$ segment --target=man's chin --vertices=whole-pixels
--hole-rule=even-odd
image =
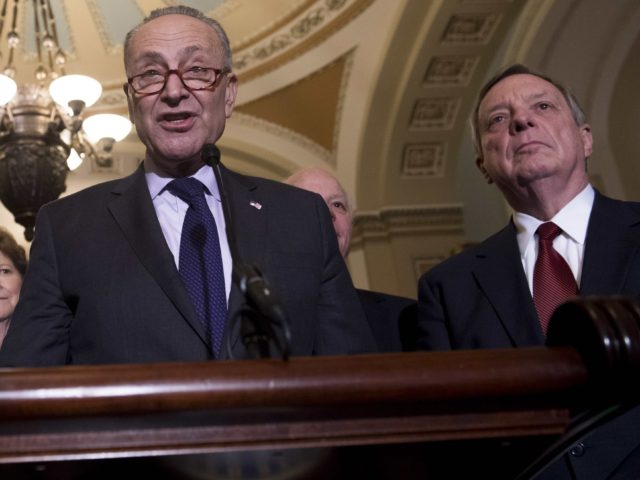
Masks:
[[[172,176],[183,176],[190,175],[199,169],[202,164],[200,149],[196,150],[192,148],[188,150],[175,150],[177,149],[162,150],[155,152],[150,152],[150,158],[159,169]]]
[[[535,182],[553,177],[558,172],[554,165],[550,165],[544,162],[530,162],[527,166],[523,165],[516,173],[516,181],[521,186],[525,186]]]
[[[159,157],[161,157],[174,160],[178,162],[190,161],[195,158],[199,158],[203,142],[192,139],[187,140],[182,140],[178,142],[168,142],[163,145],[159,145],[156,151]]]

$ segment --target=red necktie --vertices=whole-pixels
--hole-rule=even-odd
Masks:
[[[540,225],[537,231],[539,240],[538,255],[534,269],[533,290],[533,298],[543,332],[546,334],[548,323],[555,309],[562,303],[579,292],[571,269],[565,260],[553,247],[553,240],[563,231],[551,221]]]

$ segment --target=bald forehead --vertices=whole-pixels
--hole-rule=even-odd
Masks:
[[[292,176],[293,181],[296,183],[332,183],[336,184],[337,182],[334,177],[327,173],[321,170],[317,170],[308,170],[300,172]]]
[[[297,186],[321,193],[316,190],[321,188],[324,190],[330,189],[345,193],[338,181],[331,175],[321,170],[310,170],[308,171],[304,171],[291,177],[291,183]]]
[[[189,53],[199,50],[209,54],[215,52],[216,57],[224,54],[221,40],[214,28],[205,22],[196,18],[179,14],[170,14],[155,18],[139,26],[134,32],[126,45],[124,59],[126,68],[131,61],[138,59],[139,54],[161,56],[169,49],[182,50]]]
[[[328,203],[335,200],[340,200],[349,205],[347,194],[335,177],[325,171],[318,169],[310,169],[301,171],[291,176],[287,181],[287,183],[318,194],[322,196],[324,200]]]

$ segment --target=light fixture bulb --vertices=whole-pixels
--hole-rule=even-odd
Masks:
[[[62,50],[58,49],[58,50],[55,55],[55,61],[56,65],[60,66],[65,64],[66,62],[66,56]]]
[[[44,81],[47,78],[48,74],[48,70],[41,65],[36,69],[35,74],[36,79],[40,82]]]
[[[0,74],[0,106],[7,104],[15,95],[17,91],[17,85],[15,81],[7,75]]]
[[[83,122],[83,129],[91,143],[96,144],[102,138],[113,138],[116,142],[124,139],[130,132],[132,128],[131,122],[126,118],[120,115],[112,114],[97,114],[86,118]]]
[[[14,30],[13,30],[7,34],[7,41],[9,46],[12,47],[16,47],[20,42],[20,37],[18,33]]]
[[[81,165],[83,161],[82,157],[78,154],[76,150],[72,148],[68,157],[66,161],[68,167],[70,171],[72,171],[76,169]]]
[[[54,40],[50,35],[46,35],[43,39],[42,44],[44,48],[48,50],[52,50],[54,49],[56,45]]]
[[[6,66],[4,70],[1,72],[5,75],[13,79],[15,78],[16,74],[16,70],[14,66]]]
[[[83,101],[85,107],[91,106],[99,99],[102,92],[102,86],[98,81],[88,76],[75,74],[61,76],[51,82],[49,89],[51,96],[56,103],[64,107],[69,107],[70,101]]]

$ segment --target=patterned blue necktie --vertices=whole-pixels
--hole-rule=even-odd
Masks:
[[[204,327],[214,355],[218,357],[222,341],[227,312],[226,295],[222,259],[215,220],[206,202],[203,183],[193,178],[176,178],[165,187],[189,205],[182,228],[179,257],[179,271],[186,289],[192,300],[199,318]]]

